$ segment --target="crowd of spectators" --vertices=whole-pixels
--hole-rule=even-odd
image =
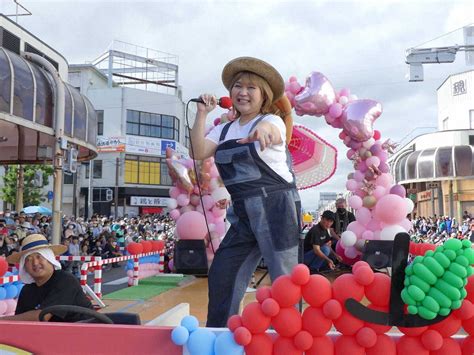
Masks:
[[[447,239],[451,238],[466,239],[474,243],[474,218],[466,211],[464,211],[462,218],[459,222],[455,217],[444,216],[418,217],[412,220],[413,224],[413,229],[411,232],[412,240],[419,242],[426,242],[436,244],[442,244]]]
[[[175,222],[167,215],[146,215],[135,217],[121,217],[116,219],[94,214],[90,219],[71,216],[64,216],[61,243],[67,246],[69,250],[63,255],[82,256],[99,256],[103,258],[108,258],[122,255],[128,243],[143,240],[165,240],[165,261],[172,257],[175,239],[174,234]],[[51,241],[51,223],[52,217],[40,214],[28,215],[23,212],[13,213],[7,210],[0,217],[0,256],[7,256],[15,251],[19,251],[20,241],[29,234],[39,233],[45,236]],[[63,262],[63,267],[79,275],[79,262]],[[118,263],[111,266],[118,267]]]

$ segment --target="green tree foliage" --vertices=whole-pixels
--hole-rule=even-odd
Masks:
[[[42,202],[46,201],[46,195],[43,191],[43,187],[48,185],[49,178],[53,173],[53,167],[45,165],[24,165],[24,191],[23,195],[24,203],[24,207],[38,205]],[[0,191],[3,200],[16,205],[16,195],[18,179],[18,166],[14,165],[10,165],[7,172],[3,177],[4,186]],[[40,170],[43,173],[42,186],[35,186],[35,173]]]

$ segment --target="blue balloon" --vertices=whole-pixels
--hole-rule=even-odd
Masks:
[[[171,334],[171,338],[172,340],[175,344],[180,346],[185,344],[188,340],[189,336],[189,330],[182,326],[176,326],[178,327],[174,328]]]
[[[16,297],[18,293],[18,291],[16,286],[12,284],[9,284],[4,287],[6,292],[5,300],[6,299],[12,299]]]
[[[229,330],[218,335],[215,341],[214,347],[215,355],[244,355],[244,347],[236,343],[234,339],[234,335]]]
[[[187,329],[190,333],[194,331],[198,328],[199,324],[199,323],[196,317],[189,315],[190,316],[185,316],[181,321],[181,325]]]
[[[188,341],[186,345],[191,355],[214,355],[214,345],[216,337],[213,332],[206,328],[199,328],[192,332],[189,337]]]
[[[6,299],[5,298],[7,293],[6,292],[5,288],[0,286],[0,300]]]
[[[18,294],[19,296],[22,289],[24,286],[24,284],[22,283],[19,283],[17,286]]]

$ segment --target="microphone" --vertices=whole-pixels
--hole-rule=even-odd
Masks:
[[[217,104],[222,108],[228,109],[232,107],[232,102],[231,98],[227,97],[222,97],[218,99]],[[200,98],[194,98],[189,101],[191,102],[204,103],[204,101]]]

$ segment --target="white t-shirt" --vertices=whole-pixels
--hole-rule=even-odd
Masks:
[[[293,183],[293,177],[286,162],[287,158],[286,153],[286,127],[282,119],[278,116],[269,114],[261,120],[274,124],[279,130],[281,135],[282,143],[277,145],[273,145],[268,147],[263,151],[260,150],[260,145],[258,141],[254,142],[256,150],[259,156],[268,166],[289,183]],[[234,121],[229,128],[224,141],[247,138],[254,123],[260,116],[260,115],[243,125],[240,125],[240,118]],[[216,144],[219,144],[219,139],[224,126],[228,123],[223,123],[213,128],[205,138]]]

